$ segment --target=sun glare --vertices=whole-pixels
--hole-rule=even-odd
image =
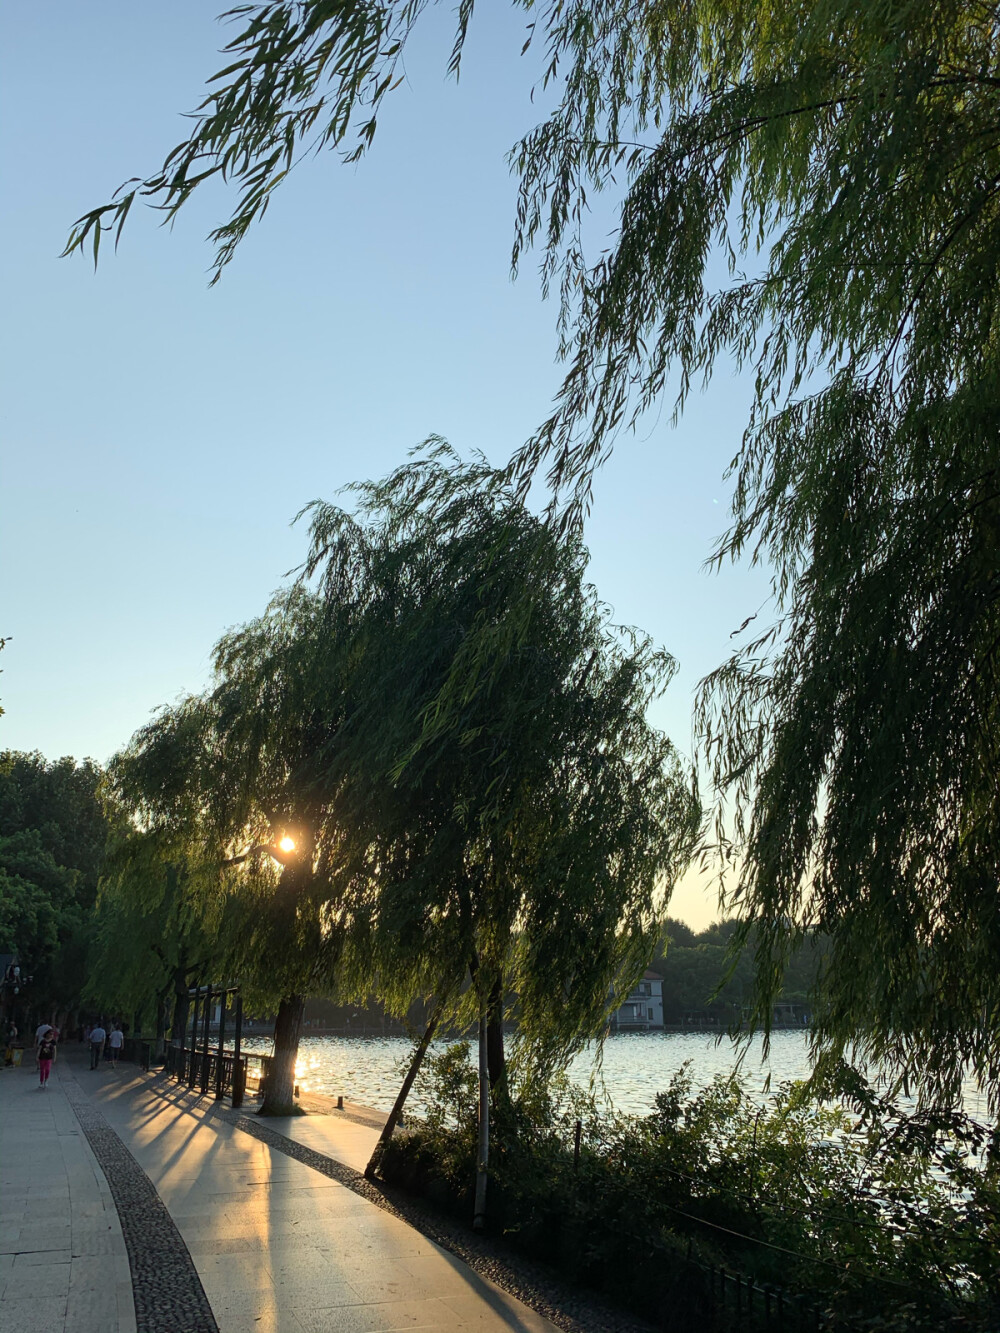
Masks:
[[[289,853],[295,850],[295,843],[293,839],[287,835],[282,837],[278,845],[281,850],[286,853]]]

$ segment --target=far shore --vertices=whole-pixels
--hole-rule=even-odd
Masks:
[[[302,1030],[300,1039],[315,1037],[363,1038],[397,1038],[416,1039],[417,1034],[400,1027],[388,1028],[358,1025],[349,1027],[309,1027]],[[644,1034],[655,1035],[660,1034],[679,1035],[703,1032],[713,1034],[727,1031],[727,1023],[710,1018],[694,1021],[683,1024],[667,1024],[656,1027],[622,1025],[610,1031],[607,1036]],[[274,1023],[244,1027],[243,1039],[274,1036]],[[771,1031],[808,1031],[808,1026],[800,1022],[776,1022],[771,1025]],[[444,1033],[437,1040],[456,1040],[465,1038],[468,1034],[456,1033]],[[209,1028],[210,1033],[218,1035],[218,1023],[212,1023]],[[504,1030],[512,1033],[516,1030],[511,1027]],[[227,1033],[231,1035],[231,1029],[227,1027]]]

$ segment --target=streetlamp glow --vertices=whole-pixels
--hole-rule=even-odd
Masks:
[[[281,838],[278,845],[281,851],[286,853],[290,853],[294,851],[296,845],[294,840],[290,837],[286,835]]]

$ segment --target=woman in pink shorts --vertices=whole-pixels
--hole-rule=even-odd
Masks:
[[[41,1039],[38,1049],[39,1086],[45,1089],[56,1055],[56,1047],[55,1032],[51,1030]]]

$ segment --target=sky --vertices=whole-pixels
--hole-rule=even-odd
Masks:
[[[289,177],[219,283],[210,289],[210,228],[228,218],[228,191],[214,185],[192,199],[169,230],[153,212],[132,213],[117,255],[109,247],[99,263],[59,256],[73,220],[133,176],[149,174],[180,139],[227,36],[209,3],[52,3],[0,10],[0,249],[3,277],[0,515],[0,668],[0,746],[106,760],[160,706],[209,683],[211,646],[225,630],[259,613],[305,553],[306,532],[291,521],[304,505],[359,479],[384,475],[432,432],[502,465],[543,419],[560,382],[554,301],[544,301],[530,260],[515,283],[509,275],[516,188],[505,161],[509,148],[539,120],[534,55],[522,56],[524,14],[502,5],[475,14],[459,84],[446,76],[454,19],[451,5],[430,11],[407,50],[406,81],[386,105],[371,154],[347,168],[331,153],[305,162]],[[686,757],[692,754],[691,710],[697,683],[730,652],[730,635],[768,596],[766,571],[733,567],[712,575],[703,567],[726,523],[730,488],[723,479],[747,418],[752,385],[724,365],[672,428],[669,403],[619,444],[598,477],[587,533],[591,578],[618,623],[640,626],[679,660],[677,676],[651,714]],[[671,911],[698,927],[717,916],[714,890],[692,873],[676,891]],[[590,223],[598,245],[614,219],[610,200]]]

